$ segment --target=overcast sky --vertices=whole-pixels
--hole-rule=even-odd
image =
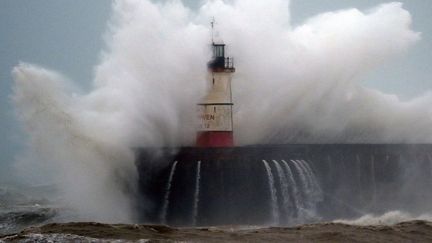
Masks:
[[[22,146],[23,136],[19,131],[10,100],[12,85],[11,70],[20,61],[32,63],[58,71],[64,74],[85,90],[91,86],[92,74],[92,68],[98,62],[100,51],[103,46],[103,37],[110,14],[110,1],[102,0],[0,0],[0,109],[1,113],[0,128],[0,154],[0,175],[8,174],[12,163]],[[413,20],[413,29],[422,33],[422,40],[404,55],[387,63],[379,69],[364,77],[363,84],[385,92],[397,94],[403,99],[408,99],[422,94],[432,89],[432,50],[432,27],[430,17],[432,10],[432,0],[405,0],[404,7],[411,13]],[[294,26],[300,24],[305,20],[310,17],[323,12],[355,7],[361,10],[366,10],[386,1],[378,0],[291,0],[291,20]],[[201,0],[184,0],[184,3],[193,8],[199,7]]]

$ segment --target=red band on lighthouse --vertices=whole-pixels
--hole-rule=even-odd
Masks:
[[[199,147],[230,147],[234,146],[233,132],[213,131],[215,132],[198,132],[197,136],[196,145]]]

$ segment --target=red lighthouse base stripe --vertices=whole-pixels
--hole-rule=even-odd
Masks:
[[[207,131],[205,132],[198,132],[197,136],[196,145],[199,147],[230,147],[234,146],[233,132],[231,131],[227,132],[223,131]]]

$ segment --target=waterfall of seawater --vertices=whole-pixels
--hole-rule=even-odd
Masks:
[[[277,192],[275,187],[274,178],[272,173],[271,168],[267,162],[268,161],[262,160],[266,170],[268,178],[269,186],[271,197],[271,206],[272,218],[273,224],[278,224],[279,222],[279,209],[278,205]]]
[[[298,210],[299,200],[300,197],[299,192],[296,181],[295,181],[293,173],[288,163],[284,160],[282,160],[283,163],[286,171],[287,177],[289,180],[289,185],[291,185],[292,196],[294,200],[294,209],[297,213]]]
[[[289,187],[288,182],[286,176],[283,171],[283,170],[278,161],[274,160],[271,162],[273,162],[276,168],[280,181],[282,194],[283,204],[283,208],[287,216],[289,215],[290,198],[289,195]]]
[[[310,182],[311,188],[311,196],[313,200],[314,203],[322,199],[322,192],[318,182],[314,173],[308,163],[304,160],[300,160],[299,162],[303,167],[308,176]]]
[[[166,186],[165,196],[164,197],[164,201],[162,209],[160,216],[160,221],[164,224],[166,224],[167,220],[167,215],[169,204],[169,199],[171,191],[172,182],[175,172],[177,164],[177,161],[175,161],[172,166],[170,172],[168,182]]]
[[[199,200],[200,188],[200,177],[201,165],[201,161],[198,161],[197,166],[196,172],[195,189],[194,197],[193,214],[192,223],[195,227],[197,221],[198,213]]]
[[[263,159],[263,161],[267,174],[271,199],[271,209],[272,223],[277,224],[281,223],[280,210],[284,210],[287,223],[300,222],[315,217],[315,209],[316,203],[323,199],[322,191],[312,170],[308,163],[304,160],[290,160],[295,169],[293,171],[288,162],[284,160],[281,160],[285,170],[277,160],[272,160],[277,173],[276,175],[279,180],[275,180],[271,167],[267,161]],[[278,200],[278,187],[281,191],[280,194],[282,197],[281,208],[279,207]],[[279,187],[274,184],[280,183]],[[296,181],[296,176],[299,181]]]
[[[299,179],[299,183],[300,187],[299,190],[298,199],[300,203],[298,206],[299,208],[299,213],[303,213],[303,212],[305,209],[305,205],[304,205],[307,199],[306,197],[308,193],[308,183],[304,171],[303,173],[303,169],[299,166],[295,160],[290,160],[290,161],[294,166],[295,170],[297,173]]]
[[[301,188],[302,193],[299,193],[299,197],[298,202],[301,202],[298,206],[298,216],[300,220],[315,217],[315,206],[318,201],[322,200],[322,192],[320,187],[313,172],[307,162],[303,160],[290,160],[294,166],[296,170],[298,176],[300,180]]]

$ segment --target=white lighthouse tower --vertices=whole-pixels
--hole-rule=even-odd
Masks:
[[[199,126],[197,136],[196,145],[200,147],[230,147],[234,145],[233,132],[233,123],[232,108],[233,104],[232,99],[231,84],[232,76],[235,71],[233,63],[233,58],[225,57],[225,43],[212,41],[212,49],[213,53],[212,58],[208,64],[208,68],[209,72],[208,77],[209,87],[209,91],[202,103],[198,104],[199,120]]]

